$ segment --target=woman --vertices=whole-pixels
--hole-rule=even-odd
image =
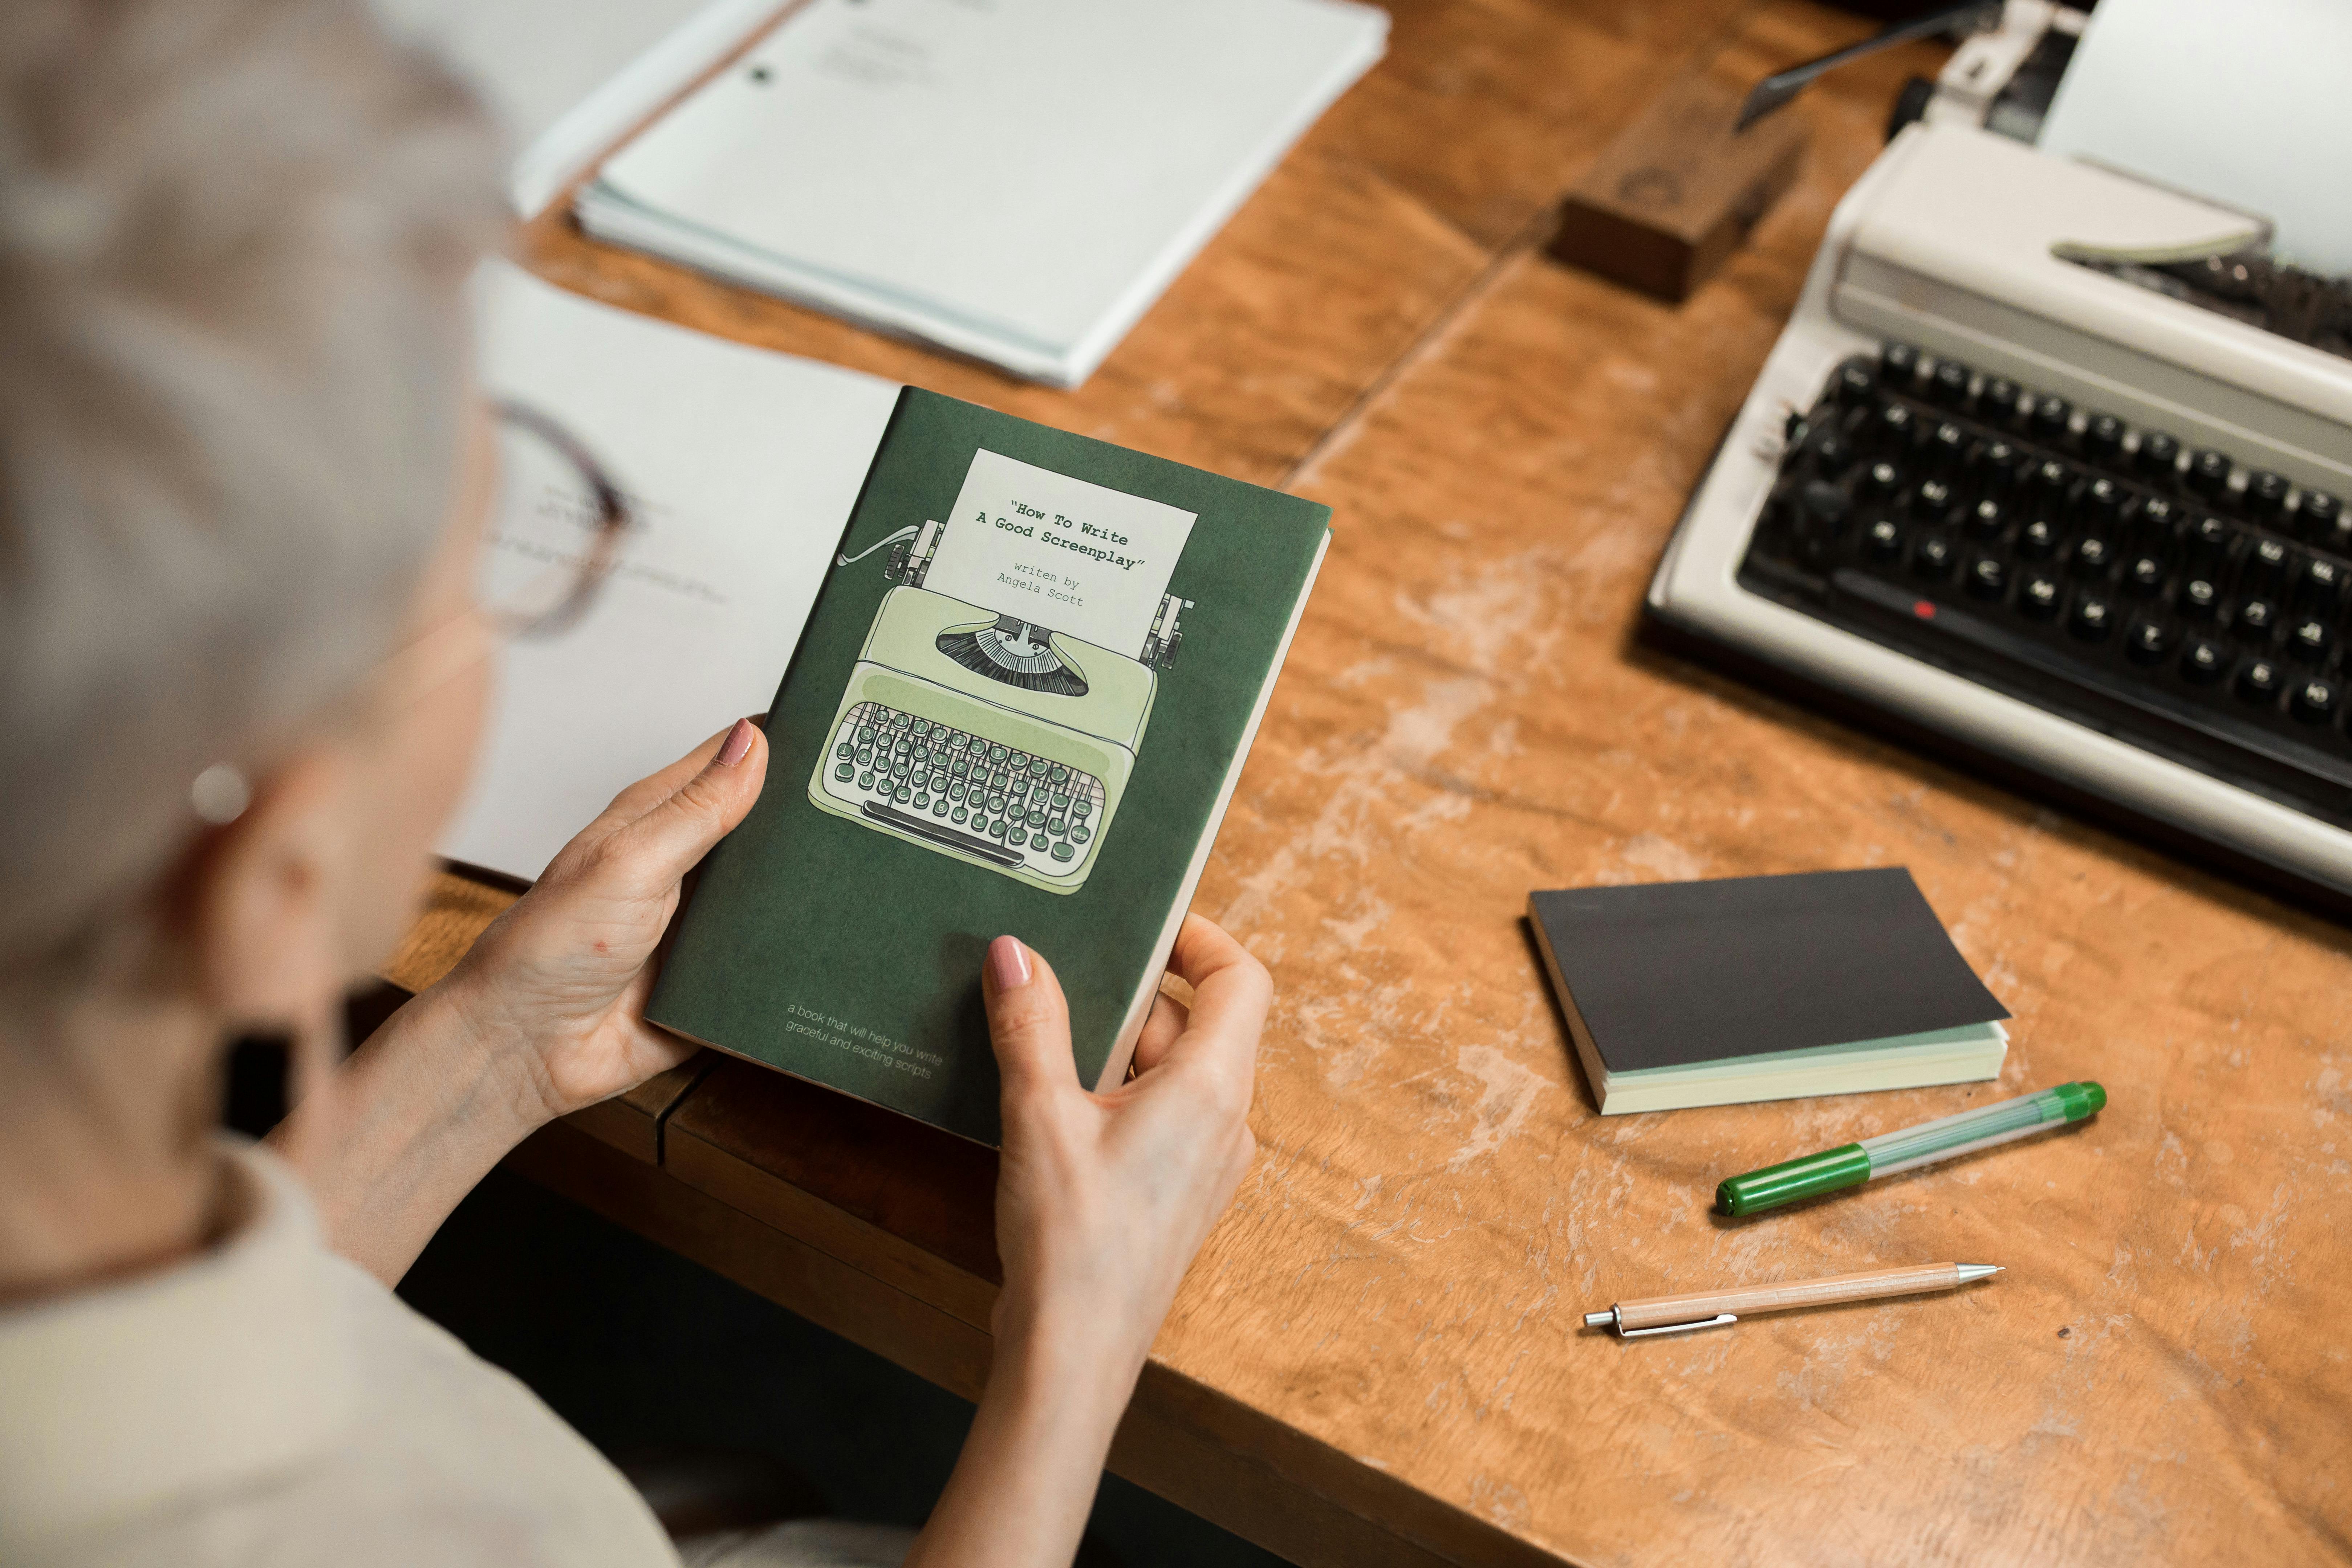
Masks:
[[[466,387],[465,277],[502,232],[493,149],[475,106],[429,64],[393,50],[350,0],[14,0],[0,11],[0,1562],[675,1564],[674,1549],[617,1474],[528,1393],[407,1310],[387,1289],[478,1177],[531,1129],[675,1064],[685,1048],[641,1022],[649,962],[689,868],[751,807],[768,764],[765,737],[746,721],[613,802],[453,972],[338,1066],[337,1000],[402,931],[478,737],[494,628],[468,595],[489,475],[484,415]],[[1267,977],[1223,931],[1193,919],[1171,961],[1197,1000],[1154,1015],[1128,1087],[1097,1098],[1076,1082],[1062,996],[1049,963],[1008,935],[991,944],[981,978],[1004,1084],[996,1357],[967,1448],[925,1531],[706,1543],[698,1561],[1040,1564],[1071,1557],[1113,1427],[1183,1271],[1252,1154],[1244,1116]],[[256,1027],[297,1038],[299,1110],[262,1150],[213,1135],[225,1040]]]

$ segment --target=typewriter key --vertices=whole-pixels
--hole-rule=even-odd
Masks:
[[[2174,643],[2174,634],[2163,622],[2148,616],[2136,617],[2125,634],[2126,652],[2133,662],[2147,665],[2161,662],[2169,653]]]
[[[2197,452],[2190,464],[2187,478],[2190,489],[2198,494],[2218,503],[2226,500],[2233,465],[2226,454],[2212,449]]]
[[[2195,684],[2209,684],[2219,679],[2227,669],[2228,657],[2226,645],[2210,637],[2197,637],[2190,640],[2184,650],[2179,667],[2183,678]]]
[[[2102,463],[2112,461],[2120,451],[2124,431],[2123,423],[2111,414],[2093,416],[2086,425],[2082,439],[2083,448],[2086,455]]]
[[[2114,615],[2113,605],[2104,596],[2094,594],[2084,594],[2077,599],[2069,620],[2069,629],[2076,637],[2088,641],[2103,640],[2111,632]]]

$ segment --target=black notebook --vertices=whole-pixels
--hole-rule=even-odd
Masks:
[[[1994,1079],[2005,1059],[2007,1011],[1969,969],[1906,869],[1891,868],[1532,892],[1528,914],[1601,1110],[1610,1114]]]

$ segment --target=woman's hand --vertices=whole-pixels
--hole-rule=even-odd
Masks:
[[[624,1091],[688,1058],[695,1047],[645,1023],[642,1011],[656,973],[650,961],[677,907],[682,879],[749,811],[761,792],[769,754],[763,734],[745,719],[667,768],[629,787],[560,852],[533,888],[493,923],[440,987],[476,1038],[525,1069],[544,1120],[558,1117]]]
[[[685,1058],[693,1048],[646,1024],[642,1009],[654,976],[650,962],[678,904],[682,877],[751,810],[765,778],[766,739],[745,720],[677,763],[625,791],[557,856],[537,885],[495,922],[449,975],[403,1007],[272,1135],[272,1142],[311,1151],[304,1163],[331,1246],[389,1282],[396,1280],[457,1202],[516,1143],[551,1119],[625,1090]]]
[[[988,952],[982,985],[1003,1081],[1003,1146],[995,1218],[1006,1283],[994,1314],[998,1339],[1083,1332],[1139,1367],[1186,1270],[1255,1152],[1246,1117],[1253,1092],[1256,1047],[1272,993],[1266,970],[1222,929],[1200,916],[1188,916],[1171,956],[1170,970],[1193,987],[1190,1008],[1160,993],[1135,1050],[1135,1076],[1105,1094],[1086,1091],[1076,1075],[1066,1004],[1050,963],[1010,936],[998,937]]]
[[[1195,915],[1183,923],[1169,967],[1193,988],[1189,1008],[1161,994],[1136,1048],[1136,1076],[1108,1093],[1089,1093],[1076,1079],[1065,997],[1046,961],[1009,936],[995,939],[983,967],[983,990],[1003,1083],[1003,1144],[995,1219],[1006,1279],[992,1317],[996,1342],[989,1382],[959,1465],[911,1554],[907,1568],[1003,1568],[1069,1561],[1077,1545],[1114,1428],[1183,1274],[1247,1168],[1255,1146],[1246,1123],[1258,1040],[1272,993],[1267,972],[1222,929]]]

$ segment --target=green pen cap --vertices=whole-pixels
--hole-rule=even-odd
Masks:
[[[1717,1186],[1718,1211],[1738,1216],[1992,1147],[2092,1116],[2105,1106],[2107,1096],[2100,1083],[2070,1082],[2016,1099],[1989,1105],[1728,1178]]]
[[[1718,1184],[1717,1201],[1719,1212],[1737,1216],[1867,1182],[1873,1173],[1869,1156],[1858,1142],[1807,1155],[1727,1179]]]
[[[2093,1080],[2059,1085],[2049,1092],[2057,1097],[2067,1122],[2078,1121],[2095,1113],[2105,1106],[2107,1097],[2103,1086]]]

